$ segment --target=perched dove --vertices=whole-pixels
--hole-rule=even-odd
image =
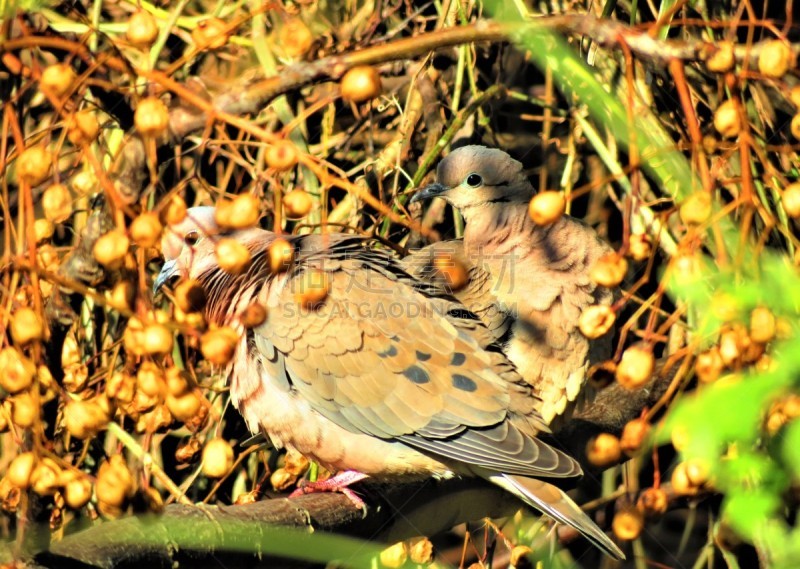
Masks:
[[[439,196],[459,210],[467,223],[463,240],[439,242],[415,252],[404,260],[404,267],[414,276],[430,280],[438,272],[432,264],[435,258],[449,257],[466,267],[470,278],[465,287],[452,293],[480,318],[504,347],[505,354],[525,380],[534,387],[542,402],[538,410],[548,424],[590,394],[583,388],[589,366],[609,358],[611,349],[610,334],[590,342],[578,329],[581,312],[592,304],[611,304],[614,292],[595,285],[588,275],[595,260],[612,250],[590,227],[569,216],[563,216],[552,225],[541,226],[534,223],[528,213],[529,203],[535,192],[522,170],[522,164],[501,150],[478,146],[465,146],[455,150],[438,165],[436,182],[413,195],[412,202]]]
[[[155,287],[178,275],[196,279],[207,293],[206,316],[212,324],[234,326],[242,335],[234,359],[228,367],[231,397],[252,431],[262,430],[277,447],[292,448],[334,472],[343,473],[335,478],[349,483],[364,476],[387,480],[479,476],[511,492],[536,509],[578,530],[609,555],[622,559],[623,553],[564,492],[538,478],[566,478],[582,474],[578,462],[536,437],[547,428],[534,408],[535,396],[492,342],[489,332],[475,316],[430,284],[411,278],[389,253],[368,248],[364,238],[344,235],[310,235],[285,237],[295,249],[294,262],[283,272],[271,273],[267,250],[277,236],[260,228],[223,232],[213,222],[213,208],[191,208],[185,221],[171,229],[161,245],[166,261]],[[222,236],[233,238],[247,247],[253,258],[247,269],[237,277],[221,271],[215,257],[215,244]],[[298,291],[309,276],[324,274],[328,295],[312,309],[298,305]],[[266,322],[247,331],[240,326],[238,317],[252,302],[267,306]]]

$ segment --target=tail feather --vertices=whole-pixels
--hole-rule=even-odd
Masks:
[[[561,490],[551,484],[536,479],[504,474],[494,474],[487,476],[488,480],[500,487],[514,494],[531,506],[558,521],[575,529],[608,555],[619,560],[625,559],[625,555],[619,548],[591,519],[578,505]]]

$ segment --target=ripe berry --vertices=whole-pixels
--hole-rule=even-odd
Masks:
[[[706,60],[706,66],[709,71],[716,73],[723,73],[732,69],[735,63],[734,48],[733,42],[729,41],[722,41],[716,44],[714,53]]]
[[[233,357],[239,341],[238,335],[231,327],[221,327],[208,330],[201,338],[201,351],[205,359],[214,364],[219,365],[227,364]]]
[[[611,328],[615,322],[616,316],[612,308],[606,305],[594,305],[586,308],[582,313],[579,320],[579,328],[582,334],[590,339],[596,339],[606,334]]]
[[[269,146],[266,152],[265,157],[266,164],[277,171],[287,171],[293,168],[298,162],[299,156],[297,146],[292,142],[288,140],[280,140]]]
[[[587,444],[586,451],[587,459],[592,465],[603,468],[617,463],[621,457],[620,440],[615,436],[608,433],[601,433],[590,440]]]
[[[309,268],[302,273],[299,278],[294,280],[294,297],[296,302],[303,307],[308,309],[312,309],[317,307],[324,302],[329,293],[330,285],[328,273],[321,269]]]
[[[538,225],[549,225],[559,220],[564,214],[566,207],[566,201],[562,192],[556,191],[545,191],[539,193],[532,198],[529,205],[529,214],[532,220]]]
[[[295,189],[284,195],[283,200],[284,211],[288,219],[301,219],[309,214],[313,206],[313,199],[309,193],[303,190]]]
[[[712,211],[712,198],[709,192],[700,190],[693,193],[683,202],[680,208],[680,216],[683,222],[688,225],[698,225],[704,223],[710,218]]]
[[[130,16],[126,33],[126,37],[130,43],[137,47],[148,48],[155,42],[159,34],[159,28],[156,20],[154,16],[145,10],[140,10]]]
[[[610,287],[614,287],[620,284],[626,275],[628,266],[627,262],[622,256],[615,252],[611,252],[604,255],[595,262],[590,271],[590,277],[592,281],[601,286]]]
[[[260,204],[257,198],[251,194],[241,194],[230,200],[217,203],[214,214],[215,221],[221,228],[245,229],[256,225],[260,216]]]
[[[0,386],[8,393],[15,394],[27,390],[32,384],[36,371],[35,365],[16,348],[12,347],[7,347],[0,350],[0,367],[3,371],[0,374]]]
[[[800,182],[794,182],[786,187],[783,191],[782,196],[782,203],[784,210],[789,217],[796,218],[800,217]]]
[[[450,256],[443,255],[437,256],[433,259],[433,266],[438,277],[442,278],[449,291],[454,292],[463,288],[469,281],[469,275],[467,270],[459,260]]]
[[[653,246],[652,241],[648,235],[637,233],[630,234],[628,254],[636,261],[642,262],[648,260],[652,254]]]
[[[134,124],[139,134],[146,137],[157,138],[165,134],[169,125],[169,113],[166,105],[158,97],[147,97],[139,101],[134,116]]]
[[[715,111],[713,122],[715,128],[724,138],[732,138],[737,136],[741,130],[742,126],[740,115],[735,101],[730,99],[723,102]]]
[[[774,315],[768,308],[761,306],[753,309],[750,316],[750,325],[749,329],[750,337],[752,341],[764,344],[773,340],[776,334],[776,319]]]
[[[222,20],[218,18],[208,18],[198,22],[196,28],[191,32],[192,39],[198,49],[203,49],[216,50],[225,46],[228,41],[229,32],[227,28],[227,24]]]
[[[699,354],[695,363],[695,372],[700,382],[705,383],[711,383],[717,380],[724,368],[724,364],[721,357],[720,352],[718,347],[714,346],[708,350]]]
[[[340,87],[342,98],[347,101],[358,103],[367,101],[379,96],[382,90],[382,85],[380,73],[374,67],[368,66],[357,66],[347,71],[341,80]]]
[[[42,145],[37,145],[28,148],[21,153],[18,158],[16,164],[16,171],[17,177],[20,181],[24,181],[33,186],[37,186],[46,180],[50,174],[52,163],[52,154]]]
[[[644,516],[636,507],[630,506],[625,506],[615,513],[612,523],[612,531],[617,538],[624,541],[632,541],[640,536],[644,526]]]
[[[233,466],[234,456],[233,450],[229,443],[224,439],[220,438],[216,438],[206,443],[202,455],[202,470],[204,475],[210,478],[220,478],[227,474]]]
[[[14,343],[23,346],[35,341],[43,340],[45,331],[43,320],[36,311],[29,307],[21,307],[13,312],[11,319],[10,326],[11,335]]]
[[[42,73],[40,80],[40,86],[45,92],[60,98],[67,94],[72,88],[78,76],[67,63],[49,65]]]
[[[313,36],[311,31],[305,23],[299,18],[292,18],[284,22],[278,33],[278,44],[287,56],[293,58],[300,58],[308,52],[313,44]]]
[[[659,488],[650,487],[642,491],[637,502],[637,507],[648,517],[660,515],[666,512],[668,505],[668,497],[665,491]]]
[[[158,215],[152,212],[144,212],[135,218],[132,222],[130,228],[131,239],[140,247],[144,248],[153,247],[159,242],[163,228]]]
[[[615,374],[617,380],[624,388],[633,390],[640,388],[645,385],[652,375],[655,365],[655,360],[651,350],[642,345],[635,345],[626,349],[623,353],[621,360],[617,366]]]
[[[621,448],[627,455],[631,456],[635,454],[639,451],[650,432],[651,427],[647,420],[643,418],[638,418],[630,421],[624,426],[622,434],[620,438],[620,444]]]
[[[293,246],[286,240],[282,238],[276,238],[270,245],[267,252],[269,260],[270,271],[275,274],[285,271],[290,267],[293,260],[295,251]]]
[[[219,265],[222,270],[230,274],[235,275],[241,274],[248,266],[251,261],[251,256],[249,251],[245,245],[232,238],[221,238],[215,248],[215,254]]]
[[[117,269],[122,266],[130,245],[130,241],[125,233],[119,230],[112,230],[98,238],[93,247],[93,255],[96,261],[109,270]]]
[[[794,67],[795,55],[790,46],[785,41],[776,39],[765,43],[761,46],[761,50],[758,57],[758,68],[761,73],[767,77],[778,79],[784,76],[790,68]]]
[[[53,184],[46,189],[42,197],[42,206],[46,219],[54,223],[61,223],[67,220],[71,215],[73,210],[72,205],[72,197],[67,187],[62,184]]]
[[[72,114],[67,120],[67,134],[69,141],[76,145],[81,145],[90,143],[99,135],[100,125],[94,112],[90,110],[84,110]]]

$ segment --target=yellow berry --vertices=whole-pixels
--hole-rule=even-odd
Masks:
[[[683,202],[680,208],[680,216],[684,223],[688,225],[698,225],[704,223],[710,218],[712,211],[712,197],[710,193],[705,191],[700,190],[693,193]]]
[[[221,202],[217,204],[214,215],[216,224],[223,228],[244,229],[257,225],[260,215],[260,204],[257,198],[251,194],[239,194],[232,200]]]
[[[196,27],[192,32],[192,39],[198,49],[203,49],[216,50],[225,46],[228,42],[229,31],[226,23],[222,20],[218,18],[208,18],[198,22]]]
[[[239,342],[239,335],[231,328],[227,327],[213,328],[202,335],[201,340],[201,351],[205,359],[214,364],[219,365],[227,364],[233,357],[237,346]]]
[[[288,270],[293,261],[295,251],[293,245],[283,238],[276,238],[269,246],[267,251],[269,262],[271,272],[275,274]]]
[[[95,113],[90,110],[85,110],[74,113],[67,119],[67,134],[69,141],[76,145],[81,145],[90,143],[99,135],[100,126]]]
[[[638,418],[630,421],[624,426],[622,434],[620,438],[620,444],[622,451],[631,456],[637,453],[641,448],[651,429],[650,425],[646,419],[642,418]]]
[[[35,365],[16,348],[12,347],[7,347],[0,350],[0,369],[2,369],[2,373],[0,373],[0,386],[9,393],[14,394],[27,390],[32,384],[36,371]]]
[[[615,464],[620,460],[621,456],[620,440],[614,435],[607,433],[601,433],[593,438],[587,443],[586,452],[587,458],[592,465],[603,468]]]
[[[328,296],[330,289],[330,283],[328,273],[321,269],[309,268],[302,273],[293,283],[295,301],[303,307],[309,309],[315,308],[322,304]]]
[[[160,239],[163,228],[158,215],[152,212],[144,212],[135,218],[132,222],[130,228],[131,239],[140,247],[144,248],[155,247]]]
[[[706,60],[706,66],[709,71],[716,73],[723,73],[731,70],[735,64],[734,45],[731,41],[721,41],[714,46],[715,50],[711,56]]]
[[[284,22],[278,33],[278,44],[283,50],[288,57],[297,58],[301,57],[309,51],[313,43],[313,35],[307,25],[299,18],[292,18]]]
[[[795,59],[795,55],[788,43],[782,40],[772,40],[762,44],[758,59],[758,68],[761,73],[767,77],[778,79],[784,76],[794,65]]]
[[[313,199],[309,193],[303,190],[295,189],[284,195],[283,200],[284,211],[288,219],[301,219],[309,214],[313,206]]]
[[[292,142],[288,140],[279,140],[268,147],[265,156],[266,164],[277,171],[288,171],[298,163],[299,157],[297,146]]]
[[[529,214],[532,220],[538,225],[549,225],[554,223],[563,216],[566,208],[566,201],[562,192],[556,191],[545,191],[539,193],[532,198],[529,205]]]
[[[36,463],[36,456],[31,452],[23,452],[15,457],[8,466],[6,476],[13,485],[18,488],[25,489],[29,487],[32,473]]]
[[[154,16],[148,12],[140,9],[131,16],[128,21],[128,27],[126,33],[126,37],[130,43],[137,47],[148,48],[155,42],[159,34],[159,28],[156,20]]]
[[[14,342],[19,345],[26,345],[32,342],[43,340],[45,331],[43,320],[36,311],[29,307],[21,307],[15,311],[12,315],[10,326],[11,335]]]
[[[226,440],[221,438],[215,438],[208,442],[203,449],[202,460],[202,470],[204,475],[210,478],[220,478],[226,475],[232,469],[234,458],[234,453],[232,448]]]
[[[594,305],[586,308],[581,314],[579,321],[579,328],[582,334],[590,339],[596,339],[606,334],[611,328],[615,322],[616,316],[612,308],[606,305]]]
[[[46,189],[42,197],[42,206],[46,219],[54,223],[60,223],[65,221],[72,215],[72,197],[68,189],[63,184],[53,184]]]
[[[249,251],[245,245],[233,238],[222,238],[217,243],[215,250],[216,259],[221,269],[226,272],[233,275],[241,274],[249,265],[251,261],[251,256]]]
[[[134,124],[139,134],[146,137],[157,138],[165,134],[169,125],[169,113],[166,105],[158,97],[147,97],[139,101],[134,116]]]
[[[130,245],[130,241],[126,234],[120,230],[112,230],[98,238],[93,247],[93,255],[96,261],[109,270],[118,269],[122,266]]]
[[[615,374],[617,380],[624,388],[633,390],[643,387],[651,377],[655,366],[655,360],[651,350],[641,345],[635,345],[626,349],[623,353],[621,360],[617,366]]]
[[[617,538],[623,541],[630,541],[639,537],[644,527],[644,515],[636,508],[631,506],[627,506],[615,513],[612,523],[612,531]]]
[[[60,98],[67,94],[73,87],[78,76],[69,65],[65,63],[49,65],[42,73],[40,80],[40,87],[46,92]]]
[[[342,98],[347,101],[359,103],[372,99],[380,95],[382,89],[382,85],[380,73],[374,67],[368,66],[357,66],[347,71],[341,80],[340,87]]]
[[[26,182],[32,186],[37,186],[46,180],[50,174],[52,163],[52,154],[42,145],[38,145],[27,148],[19,155],[16,165],[16,171],[18,179]]]
[[[646,516],[650,517],[660,515],[666,512],[668,505],[668,497],[665,491],[659,488],[650,487],[642,491],[637,502],[637,506]]]
[[[616,287],[622,282],[627,272],[628,264],[624,257],[615,252],[611,252],[604,255],[595,262],[590,271],[590,277],[596,284],[607,287]]]
[[[738,135],[741,130],[742,126],[741,118],[735,101],[730,99],[723,102],[715,111],[713,122],[715,129],[723,136],[727,138],[732,138]]]

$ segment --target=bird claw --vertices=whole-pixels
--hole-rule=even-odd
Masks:
[[[293,498],[307,494],[322,492],[338,492],[344,494],[355,507],[362,511],[365,517],[367,511],[365,502],[352,490],[348,486],[369,477],[367,475],[356,471],[348,470],[339,473],[328,479],[321,481],[310,482],[306,481],[302,482],[298,488],[290,494],[289,498]]]

